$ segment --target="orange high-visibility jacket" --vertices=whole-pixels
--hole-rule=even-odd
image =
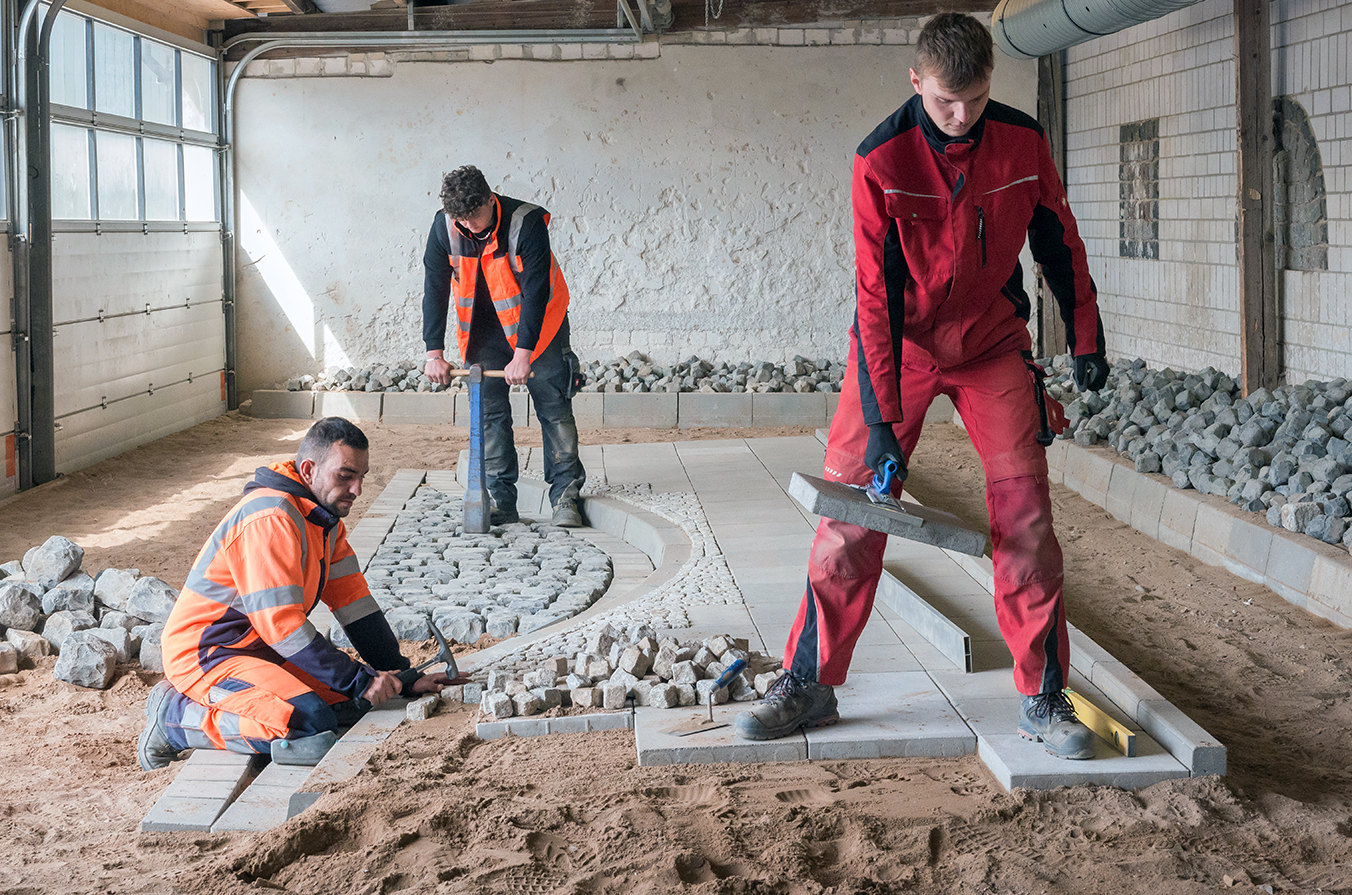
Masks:
[[[161,637],[167,679],[181,690],[202,677],[208,669],[225,659],[243,654],[294,665],[325,685],[352,698],[363,694],[375,677],[372,668],[354,660],[322,637],[306,617],[322,598],[367,663],[380,670],[402,670],[410,665],[400,654],[396,638],[370,592],[341,520],[318,504],[299,479],[293,461],[258,469],[243,498],[224,518],[197,556]]]
[[[569,291],[559,266],[549,246],[547,228],[551,215],[541,207],[495,193],[496,223],[483,249],[443,212],[437,213],[424,261],[428,273],[424,299],[424,338],[428,349],[444,349],[447,301],[446,276],[449,263],[450,297],[454,299],[457,321],[457,341],[461,358],[466,359],[478,277],[484,277],[498,319],[510,348],[530,348],[532,362],[547,348],[564,321],[569,301]]]

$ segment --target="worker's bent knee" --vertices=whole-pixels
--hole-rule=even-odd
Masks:
[[[324,732],[334,731],[338,730],[338,719],[333,709],[315,693],[305,693],[288,700],[293,710],[287,725],[293,737],[310,736]]]

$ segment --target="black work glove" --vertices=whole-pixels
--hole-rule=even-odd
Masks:
[[[882,469],[884,463],[890,459],[896,466],[896,471],[893,477],[896,481],[904,481],[908,474],[905,458],[897,440],[892,424],[888,423],[869,425],[869,433],[865,455],[865,463],[879,478],[883,478]]]
[[[1073,376],[1077,389],[1082,393],[1090,391],[1097,391],[1103,388],[1107,380],[1109,368],[1105,355],[1101,353],[1086,355],[1079,355],[1074,358],[1074,371]]]

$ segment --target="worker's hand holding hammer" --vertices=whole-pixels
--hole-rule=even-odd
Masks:
[[[398,696],[402,689],[401,683],[394,672],[386,671],[377,671],[375,678],[362,696],[373,706],[378,706],[393,697]]]
[[[433,693],[440,693],[443,688],[452,684],[452,679],[443,672],[423,675],[414,682],[412,689],[415,694],[422,695]]]

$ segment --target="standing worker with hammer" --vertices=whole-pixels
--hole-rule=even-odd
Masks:
[[[509,386],[525,384],[541,426],[545,477],[549,484],[553,523],[567,528],[583,525],[577,503],[586,475],[579,458],[578,435],[572,411],[576,358],[569,345],[568,289],[550,246],[548,233],[549,213],[538,206],[491,192],[483,174],[474,166],[463,166],[444,176],[440,195],[443,207],[434,217],[424,256],[425,278],[423,325],[427,357],[424,374],[434,383],[449,384],[452,370],[444,355],[450,299],[454,297],[459,355],[466,362],[505,374],[482,381],[484,473],[495,506],[489,518],[492,524],[516,523],[518,463],[513,434]]]
[[[910,78],[916,95],[875,129],[856,151],[852,191],[858,300],[841,399],[831,425],[824,464],[826,479],[863,485],[875,474],[899,487],[929,404],[938,393],[951,397],[985,467],[998,622],[1015,661],[1015,684],[1024,697],[1018,731],[1060,758],[1092,758],[1093,734],[1078,720],[1064,693],[1070,658],[1064,606],[1062,553],[1053,531],[1044,445],[1051,442],[1044,414],[1040,419],[1041,371],[1031,364],[1030,310],[1018,258],[1026,236],[1066,323],[1076,385],[1082,391],[1100,389],[1107,378],[1104,337],[1084,248],[1041,127],[1027,115],[988,98],[994,61],[991,35],[975,17],[941,13],[922,29]],[[871,614],[887,535],[823,517],[811,549],[806,592],[786,646],[783,675],[761,705],[736,717],[735,730],[746,739],[770,739],[839,719],[833,687],[845,681],[853,650]]]
[[[435,693],[451,682],[446,674],[421,675],[412,670],[363,576],[342,524],[360,493],[369,467],[368,439],[346,419],[331,417],[316,422],[301,441],[296,459],[258,470],[238,504],[227,514],[198,555],[161,637],[166,680],[156,684],[146,700],[147,725],[138,742],[138,760],[145,771],[164,767],[189,747],[269,754],[282,764],[315,764],[335,742],[337,728],[392,697]],[[354,660],[325,639],[307,619],[322,598],[365,661]]]

